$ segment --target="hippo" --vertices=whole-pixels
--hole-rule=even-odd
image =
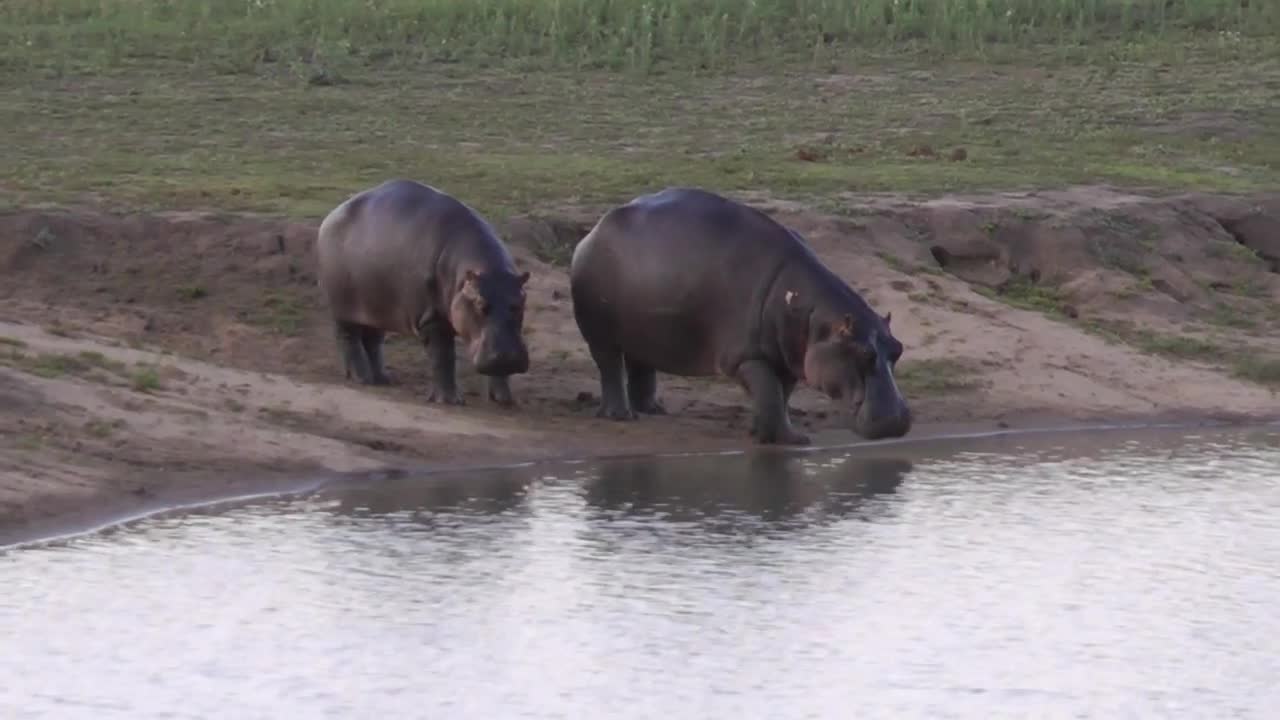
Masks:
[[[476,372],[488,378],[488,398],[502,407],[515,405],[508,377],[529,371],[529,354],[522,335],[529,272],[517,271],[513,258],[490,224],[466,204],[435,188],[412,180],[393,179],[349,197],[324,217],[317,234],[318,282],[330,308],[348,380],[354,374],[362,384],[389,385],[383,361],[383,342],[386,332],[411,333],[422,340],[433,369],[428,401],[454,405],[464,404],[455,376],[455,337],[460,337]]]
[[[893,374],[904,347],[890,332],[891,313],[882,316],[817,257],[798,233],[758,210],[703,189],[674,187],[637,197],[608,211],[576,246],[571,261],[571,295],[575,320],[599,372],[601,395],[598,417],[632,421],[639,413],[660,415],[667,412],[657,397],[656,371],[679,376],[722,376],[735,379],[753,401],[754,415],[750,433],[759,444],[807,445],[810,439],[791,425],[787,404],[796,385],[802,382],[849,407],[854,432],[869,440],[900,437],[910,432],[911,414]]]

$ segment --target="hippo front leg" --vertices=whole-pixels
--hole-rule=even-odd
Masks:
[[[427,398],[428,402],[439,403],[450,405],[461,405],[465,404],[457,384],[455,365],[456,357],[454,335],[449,329],[438,326],[430,329],[424,334],[426,351],[429,357],[432,368],[431,389]]]
[[[787,393],[784,385],[772,368],[760,361],[749,361],[741,365],[738,371],[738,378],[753,400],[754,414],[751,434],[759,444],[808,445],[809,438],[792,427],[787,409]]]
[[[488,395],[490,400],[500,406],[505,407],[513,407],[516,405],[510,386],[510,381],[509,376],[490,376],[488,379]]]

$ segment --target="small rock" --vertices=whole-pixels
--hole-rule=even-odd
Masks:
[[[964,147],[954,148],[950,155],[950,160],[954,162],[958,162],[967,160],[967,151]]]
[[[553,300],[561,300],[565,297],[563,293],[559,290],[552,290],[551,296]]]
[[[1079,316],[1079,312],[1077,308],[1073,305],[1068,304],[1063,306],[1063,311],[1069,318],[1073,319],[1077,319]]]
[[[577,393],[576,402],[583,404],[591,403],[595,401],[595,397],[592,392],[585,391]]]
[[[925,144],[912,147],[907,154],[912,157],[936,157],[936,152],[930,145]]]

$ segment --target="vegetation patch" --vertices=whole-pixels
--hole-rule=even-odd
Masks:
[[[922,395],[932,396],[970,391],[982,387],[981,369],[977,363],[969,360],[950,358],[906,360],[895,369],[895,375],[903,391],[907,396]]]
[[[306,309],[302,302],[296,297],[278,292],[267,293],[262,302],[261,310],[252,316],[251,320],[257,324],[280,334],[292,336],[299,334],[305,326],[306,314]]]
[[[1178,335],[1155,332],[1138,328],[1129,323],[1113,321],[1108,322],[1092,321],[1084,324],[1085,328],[1113,342],[1127,344],[1144,352],[1174,359],[1209,363],[1226,369],[1234,377],[1267,385],[1280,385],[1280,359],[1255,348],[1232,341],[1209,339],[1191,335]]]
[[[179,298],[184,301],[195,301],[207,297],[208,293],[204,287],[199,285],[184,285],[177,288],[177,294]]]
[[[28,344],[21,339],[8,337],[0,336],[0,346],[5,346],[11,348],[25,348]]]
[[[124,208],[261,211],[318,218],[353,191],[393,176],[418,177],[461,196],[487,215],[504,216],[555,205],[611,203],[669,185],[699,185],[730,192],[766,189],[774,196],[811,203],[859,191],[930,192],[1020,189],[1088,183],[1236,191],[1280,186],[1280,128],[1272,121],[1280,76],[1280,13],[1275,2],[1224,0],[900,1],[756,0],[277,0],[218,2],[44,0],[0,3],[0,128],[0,185],[29,201],[76,199],[89,192]]]
[[[979,293],[1018,308],[1046,313],[1051,315],[1067,317],[1072,315],[1072,311],[1061,291],[1054,287],[1034,283],[1022,276],[1013,276],[1005,283],[995,289],[980,287],[975,288]]]
[[[87,433],[96,438],[104,439],[109,437],[122,428],[126,427],[126,422],[121,419],[108,420],[100,419],[95,419],[87,422],[84,427]]]
[[[1236,359],[1232,362],[1232,372],[1233,376],[1261,384],[1273,386],[1280,386],[1280,357],[1257,354],[1247,354]]]
[[[132,389],[138,392],[145,393],[151,393],[161,390],[163,386],[159,373],[154,367],[144,365],[140,365],[133,373],[130,380]]]

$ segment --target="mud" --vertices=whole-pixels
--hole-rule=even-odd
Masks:
[[[597,378],[572,319],[564,262],[602,208],[570,208],[510,219],[503,225],[521,266],[532,271],[527,327],[534,368],[512,383],[521,407],[505,412],[483,401],[481,380],[459,363],[467,407],[443,408],[424,402],[427,364],[414,338],[390,337],[386,355],[396,386],[366,389],[343,381],[337,348],[315,282],[312,242],[317,221],[197,213],[122,214],[84,207],[10,210],[0,214],[0,526],[10,530],[94,512],[122,512],[149,503],[250,492],[311,473],[359,471],[391,466],[460,466],[553,457],[747,447],[748,408],[742,391],[730,382],[660,377],[660,395],[672,414],[620,425],[594,418]],[[907,347],[900,369],[922,434],[940,428],[990,428],[1088,420],[1269,418],[1280,415],[1276,386],[1235,372],[1238,359],[1280,360],[1280,277],[1277,273],[1280,196],[1230,197],[1193,194],[1149,197],[1099,186],[1049,192],[930,198],[852,196],[824,204],[825,212],[744,195],[805,234],[818,253],[882,312],[893,311],[895,331]],[[810,390],[795,396],[797,424],[827,441],[853,441],[832,405]]]

